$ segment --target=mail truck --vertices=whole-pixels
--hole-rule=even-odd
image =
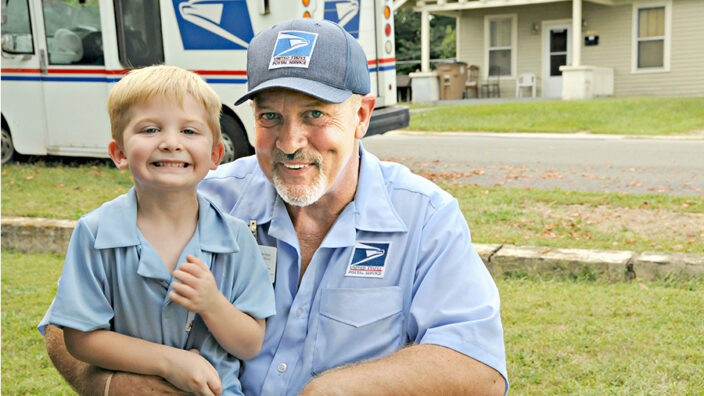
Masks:
[[[245,93],[247,88],[246,51],[249,42],[257,32],[278,22],[295,17],[306,17],[331,20],[338,23],[359,40],[365,50],[377,105],[372,118],[369,134],[381,133],[408,125],[408,108],[396,105],[394,30],[391,0],[62,0],[2,0],[2,103],[2,162],[9,160],[13,154],[106,157],[110,133],[106,104],[109,89],[131,69],[161,63],[176,65],[198,73],[213,87],[222,99],[223,109],[221,120],[227,161],[253,153],[253,117],[250,105],[234,106],[235,100]]]

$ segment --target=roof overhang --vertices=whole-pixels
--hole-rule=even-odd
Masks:
[[[394,10],[404,6],[411,6],[416,11],[442,12],[489,8],[531,5],[562,2],[572,2],[572,0],[394,0]],[[632,3],[633,0],[582,0],[585,2],[603,5],[612,6]]]

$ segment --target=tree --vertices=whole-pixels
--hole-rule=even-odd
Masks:
[[[397,61],[418,61],[414,63],[397,63],[397,74],[406,74],[420,69],[421,47],[421,14],[413,11],[410,7],[403,7],[395,11],[394,17],[395,29],[396,57]],[[430,26],[430,59],[452,59],[456,57],[456,37],[455,18],[443,16],[431,15]]]

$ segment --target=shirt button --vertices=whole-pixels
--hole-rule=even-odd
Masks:
[[[285,363],[280,363],[277,368],[277,369],[280,373],[284,373],[287,369],[287,364]]]
[[[303,310],[302,308],[298,308],[296,311],[296,317],[300,318],[303,314]]]

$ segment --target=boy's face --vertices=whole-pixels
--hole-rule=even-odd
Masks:
[[[151,190],[170,190],[195,189],[197,185],[205,176],[209,170],[216,168],[222,158],[224,151],[222,143],[213,144],[213,134],[207,122],[207,114],[203,105],[195,101],[192,96],[188,95],[184,98],[182,107],[173,101],[162,98],[153,98],[141,104],[133,105],[130,109],[130,120],[123,133],[123,141],[121,145],[114,141],[110,143],[109,150],[111,157],[118,168],[131,170],[137,187],[143,192]]]

